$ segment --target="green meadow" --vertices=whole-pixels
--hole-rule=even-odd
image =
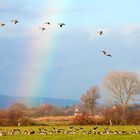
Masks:
[[[109,136],[107,135],[103,136],[99,136],[89,135],[91,136],[85,135],[84,136],[78,135],[67,135],[69,136],[61,135],[45,136],[41,136],[36,135],[32,136],[9,136],[1,137],[0,139],[3,140],[140,140],[140,136],[136,135],[137,136],[116,136],[118,135],[113,136]]]
[[[33,134],[34,135],[17,134],[13,136],[13,135],[0,136],[0,140],[140,140],[140,134],[131,135],[113,134],[106,134],[102,135],[96,134],[81,134],[81,130],[75,134],[53,134],[41,135],[37,133]],[[66,126],[45,126],[46,127],[41,126],[39,127],[31,126],[29,127],[0,127],[0,129],[8,130],[9,131],[13,129],[20,129],[22,131],[33,129],[36,133],[40,127],[42,129],[52,130],[55,127],[55,129],[64,129],[66,131],[70,128]],[[132,125],[134,126],[98,126],[98,132],[104,130],[104,128],[109,128],[109,130],[114,131],[123,130],[128,132],[132,132],[135,128],[135,130],[140,130],[140,126],[136,126]],[[90,131],[94,126],[74,126],[75,129],[82,127],[84,131]]]

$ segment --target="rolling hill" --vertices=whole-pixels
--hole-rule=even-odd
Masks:
[[[0,95],[0,108],[5,108],[16,102],[22,103],[28,106],[35,107],[41,105],[39,104],[44,104],[44,103],[48,104],[52,104],[53,105],[62,107],[67,106],[71,106],[79,103],[79,101],[78,100],[64,99],[53,98],[41,97],[26,97],[14,96]]]

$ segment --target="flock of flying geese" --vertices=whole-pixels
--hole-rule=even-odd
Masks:
[[[63,23],[58,23],[59,26],[62,27],[66,24]],[[46,29],[47,28],[43,27],[38,28],[43,31],[46,30]],[[50,22],[46,22],[43,24],[51,25],[51,23]]]
[[[111,57],[113,56],[107,52],[108,51],[102,50],[101,53],[106,56]],[[12,22],[10,23],[17,24],[19,23],[19,21],[15,19],[10,21]],[[42,31],[45,31],[46,29],[46,27],[39,27],[38,29]],[[104,31],[100,31],[96,33],[99,35],[102,36],[104,33]],[[62,23],[58,23],[59,27],[63,28],[62,27],[66,24]],[[3,27],[7,24],[4,23],[0,23],[0,27]],[[51,23],[49,22],[44,22],[44,24],[51,25]]]

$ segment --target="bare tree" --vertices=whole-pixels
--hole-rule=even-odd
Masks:
[[[100,97],[99,92],[99,88],[97,86],[93,86],[95,87],[90,88],[86,93],[82,95],[80,99],[81,99],[81,100],[84,104],[89,110],[91,115],[93,115],[96,104],[97,99]]]
[[[103,86],[104,88],[107,92],[109,96],[108,97],[108,98],[112,103],[119,104],[122,106],[122,121],[123,119],[124,121],[127,108],[130,101],[134,100],[134,97],[140,93],[140,82],[136,73],[130,72],[119,72],[114,71],[110,72],[104,77],[103,82]]]

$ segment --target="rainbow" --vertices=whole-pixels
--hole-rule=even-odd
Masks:
[[[41,96],[42,87],[47,89],[49,87],[53,85],[53,81],[48,77],[52,74],[53,62],[53,56],[55,51],[57,51],[57,41],[55,41],[56,35],[62,33],[58,30],[58,26],[56,30],[55,28],[57,27],[52,27],[51,29],[47,30],[48,31],[44,33],[36,31],[37,32],[34,31],[31,38],[31,44],[29,44],[28,48],[29,48],[27,53],[26,51],[26,54],[25,59],[26,57],[25,63],[21,70],[22,71],[25,73],[27,72],[31,73],[31,75],[23,76],[24,77],[20,79],[19,86],[19,90],[17,91],[17,95],[28,96]],[[50,9],[55,9],[56,5],[61,9],[66,10],[67,7],[71,5],[73,0],[70,1],[72,2],[69,2],[65,0],[58,0],[56,3],[56,0],[51,0],[51,3],[49,3],[49,10],[47,10],[44,12],[48,15],[45,14],[45,17],[51,21],[58,24],[59,18],[64,19],[64,23],[67,19],[68,17],[64,14],[63,16],[63,11],[61,11],[61,13],[58,17],[57,12],[57,11],[50,11]],[[49,96],[48,93],[46,93],[42,95],[45,96]],[[44,80],[44,77],[46,77],[48,78]],[[44,13],[43,11],[42,15],[44,15]],[[46,9],[45,7],[42,9]]]

